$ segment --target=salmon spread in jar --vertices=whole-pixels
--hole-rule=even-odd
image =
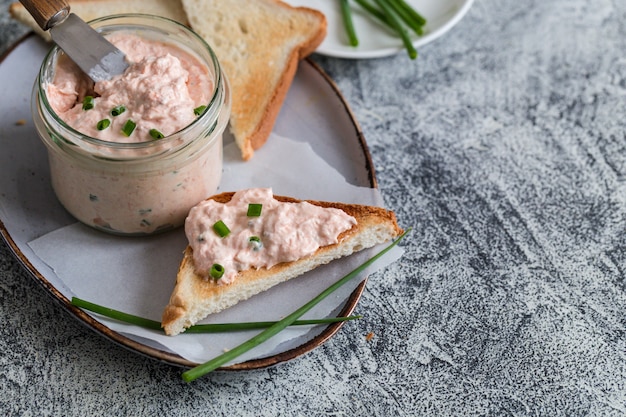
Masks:
[[[167,230],[182,225],[190,208],[216,191],[221,178],[222,164],[222,135],[230,114],[230,99],[228,84],[210,47],[189,29],[170,20],[145,15],[125,15],[95,20],[92,24],[125,54],[130,64],[125,73],[95,84],[56,47],[45,59],[33,92],[33,109],[35,124],[48,150],[52,186],[61,204],[81,222],[108,232],[126,235],[144,235]]]

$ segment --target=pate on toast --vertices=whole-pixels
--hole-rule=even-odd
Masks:
[[[162,325],[167,335],[175,335],[209,315],[221,311],[285,281],[294,278],[331,261],[391,240],[401,235],[402,229],[398,226],[394,212],[379,207],[353,204],[305,200],[309,203],[319,207],[338,209],[355,218],[357,223],[347,230],[339,234],[337,243],[319,247],[313,254],[291,262],[283,262],[268,268],[252,268],[238,272],[233,282],[223,285],[198,273],[194,265],[193,250],[189,245],[185,250],[177,274],[176,283],[162,317]],[[223,204],[230,201],[234,193],[222,193],[210,198]],[[298,203],[302,201],[290,197],[274,196],[279,202]]]

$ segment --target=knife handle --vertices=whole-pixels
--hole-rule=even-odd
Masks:
[[[38,25],[45,31],[51,28],[64,20],[69,15],[70,7],[68,3],[64,0],[20,0],[20,1],[35,20]]]

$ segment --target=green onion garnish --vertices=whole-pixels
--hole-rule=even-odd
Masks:
[[[114,116],[118,116],[126,111],[126,109],[124,105],[120,105],[115,107],[111,110],[111,115]]]
[[[89,110],[93,108],[94,106],[94,97],[92,96],[85,96],[83,100],[82,107],[83,110]]]
[[[77,307],[123,322],[140,326],[146,328],[156,330],[163,330],[160,321],[148,319],[116,310],[83,300],[77,297],[72,297],[71,304]],[[190,327],[186,330],[186,333],[209,333],[228,332],[245,330],[266,328],[276,323],[275,321],[260,321],[258,322],[226,323],[206,324],[197,324]],[[363,318],[359,314],[354,316],[317,319],[299,320],[291,324],[293,325],[308,325],[325,324],[353,320]]]
[[[202,105],[194,109],[194,114],[197,116],[201,115],[205,110],[207,106],[206,105]]]
[[[210,272],[210,276],[216,280],[219,280],[223,275],[225,271],[224,267],[221,265],[216,263],[212,265]]]
[[[314,298],[301,307],[278,322],[240,345],[200,365],[185,371],[182,375],[184,381],[190,382],[208,373],[233,360],[242,354],[254,348],[283,330],[333,292],[356,276],[399,243],[403,238],[412,229],[408,229],[387,247],[320,293]]]
[[[263,244],[261,240],[258,236],[250,236],[249,241],[250,246],[251,246],[254,251],[257,251],[263,247]]]
[[[108,119],[103,119],[99,121],[96,126],[97,130],[101,131],[107,129],[110,125],[111,121]]]
[[[359,43],[358,38],[356,34],[353,22],[351,10],[347,0],[340,0],[340,5],[342,18],[348,39],[350,45],[356,47]]]
[[[218,220],[213,226],[213,229],[217,235],[218,235],[223,238],[227,236],[230,232],[230,230],[222,220]]]
[[[122,128],[122,132],[125,136],[129,137],[133,132],[136,126],[136,123],[130,119],[128,119]]]
[[[152,138],[156,140],[164,138],[164,136],[159,130],[155,129],[150,129],[149,133]]]
[[[248,206],[247,212],[247,216],[250,217],[259,217],[261,214],[262,208],[262,204],[254,203],[250,203]]]

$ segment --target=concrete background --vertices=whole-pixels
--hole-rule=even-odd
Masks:
[[[406,256],[371,279],[356,311],[366,317],[349,324],[323,346],[298,359],[267,369],[239,373],[217,372],[189,385],[181,381],[180,369],[135,354],[104,339],[70,318],[28,275],[0,242],[0,408],[6,416],[87,415],[404,416],[539,416],[626,415],[626,3],[622,0],[526,0],[476,0],[468,15],[444,37],[420,49],[420,58],[412,63],[403,53],[387,58],[359,61],[313,57],[337,83],[360,123],[370,147],[383,196],[404,227],[415,227],[405,242]],[[0,0],[0,51],[4,51],[26,32],[6,15],[7,0]]]

